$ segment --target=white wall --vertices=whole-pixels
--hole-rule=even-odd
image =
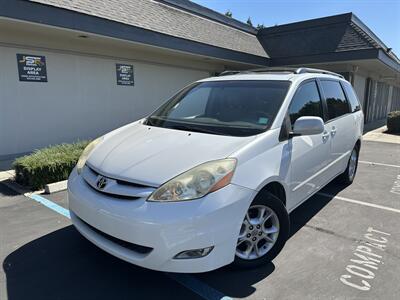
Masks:
[[[360,75],[356,73],[356,74],[352,75],[354,76],[354,89],[357,95],[362,106],[363,107],[364,107],[365,99],[366,78],[366,77]]]
[[[166,65],[115,59],[98,56],[82,55],[75,53],[65,53],[48,50],[34,50],[21,47],[0,46],[0,159],[12,154],[16,154],[26,152],[52,144],[74,141],[78,139],[93,138],[120,126],[133,121],[144,116],[153,110],[175,92],[190,82],[209,76],[207,71],[182,68]],[[16,53],[42,55],[46,56],[48,83],[31,82],[20,82],[18,76]],[[135,86],[117,86],[116,81],[115,63],[126,63],[134,65]]]

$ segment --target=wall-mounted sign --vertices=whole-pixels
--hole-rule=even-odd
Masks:
[[[133,65],[121,64],[116,64],[116,68],[117,84],[118,85],[133,86],[134,84],[134,74]]]
[[[17,60],[19,76],[19,81],[38,82],[47,82],[47,76],[46,63],[45,56],[32,55],[22,54],[17,54]]]

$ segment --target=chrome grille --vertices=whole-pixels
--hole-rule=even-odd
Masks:
[[[107,194],[114,197],[119,198],[132,199],[132,200],[140,198],[147,198],[156,188],[149,186],[144,185],[112,178],[103,175],[96,171],[92,168],[87,165],[85,165],[81,173],[83,178],[90,187],[101,193]]]

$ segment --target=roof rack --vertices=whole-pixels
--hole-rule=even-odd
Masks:
[[[308,68],[303,67],[299,68],[288,67],[278,68],[272,67],[270,68],[262,68],[240,71],[232,70],[228,70],[221,73],[217,76],[223,76],[239,74],[263,73],[283,73],[302,74],[309,73],[324,74],[336,76],[340,78],[345,78],[341,75],[330,71],[320,69]]]
[[[343,76],[337,73],[325,70],[312,68],[298,68],[296,72],[296,74],[310,73],[314,73],[325,74],[336,76],[341,78],[345,78]]]

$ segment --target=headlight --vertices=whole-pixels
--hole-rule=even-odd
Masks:
[[[147,201],[157,201],[162,202],[191,200],[200,198],[229,184],[233,174],[236,164],[236,159],[230,158],[204,163],[176,177],[164,184],[151,194]]]
[[[103,137],[101,137],[94,140],[86,146],[79,159],[77,165],[76,164],[78,174],[80,174],[89,156],[92,151],[96,146],[98,144],[103,140]]]

